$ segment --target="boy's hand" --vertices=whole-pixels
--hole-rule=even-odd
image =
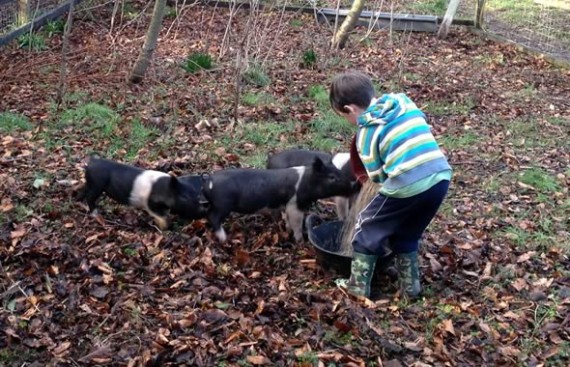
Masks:
[[[356,133],[352,140],[350,150],[350,160],[352,169],[355,176],[358,181],[363,185],[368,179],[368,175],[364,166],[359,156],[356,146]]]

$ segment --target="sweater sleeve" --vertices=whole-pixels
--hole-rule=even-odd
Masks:
[[[387,178],[387,176],[383,170],[384,163],[381,159],[377,147],[370,147],[363,143],[367,141],[367,139],[359,139],[357,134],[356,142],[356,146],[360,159],[362,162],[369,178],[374,182],[379,183],[383,183]]]

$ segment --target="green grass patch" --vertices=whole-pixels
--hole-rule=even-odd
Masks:
[[[309,97],[310,98],[318,103],[319,107],[322,108],[328,107],[331,108],[330,105],[329,96],[329,92],[324,86],[320,85],[313,85],[308,88],[307,93]]]
[[[23,49],[27,49],[33,51],[41,51],[47,49],[47,47],[44,36],[40,34],[34,33],[26,33],[18,38],[18,43],[19,47]]]
[[[413,12],[417,14],[430,15],[435,15],[442,16],[445,14],[447,7],[447,0],[425,0],[420,2],[410,2],[409,6]]]
[[[312,366],[317,366],[319,361],[319,359],[317,353],[313,352],[306,352],[297,356],[297,361],[303,366],[311,365]]]
[[[493,194],[498,192],[500,188],[504,185],[499,174],[494,174],[496,175],[489,175],[484,178],[483,181],[482,185],[483,191],[489,194]]]
[[[288,23],[293,27],[301,27],[305,24],[304,23],[302,20],[298,19],[293,19]]]
[[[486,13],[492,13],[494,17],[504,22],[507,22],[515,29],[522,27],[529,29],[534,32],[545,34],[559,41],[566,42],[570,40],[570,27],[567,26],[570,15],[570,6],[567,2],[548,0],[496,0],[487,2],[486,9]],[[541,19],[548,19],[548,22],[541,21]]]
[[[316,65],[317,61],[317,55],[314,49],[308,49],[303,52],[301,65],[305,68],[311,69],[312,68]]]
[[[256,151],[255,153],[251,154],[243,155],[240,160],[242,165],[245,167],[256,168],[264,168],[266,167],[267,159],[267,152],[265,151]]]
[[[263,87],[267,86],[271,83],[271,79],[267,74],[263,67],[257,64],[249,66],[242,74],[242,78],[247,84],[258,87]]]
[[[56,20],[52,20],[48,21],[46,25],[43,28],[43,30],[47,35],[50,38],[57,34],[63,34],[65,29],[65,21],[64,21],[60,19]]]
[[[313,85],[308,88],[307,94],[310,99],[316,102],[319,112],[319,116],[311,121],[309,124],[310,137],[307,141],[310,148],[329,152],[341,148],[344,141],[348,139],[354,135],[356,131],[356,127],[352,126],[346,119],[336,114],[332,109],[330,105],[328,89],[321,85]]]
[[[444,135],[440,137],[439,142],[442,146],[449,150],[460,150],[472,148],[476,148],[479,138],[474,132],[470,131],[466,131],[460,135]]]
[[[540,168],[531,168],[523,171],[520,175],[519,180],[525,184],[531,186],[540,192],[545,193],[560,191],[560,187],[555,177],[554,177],[544,170]]]
[[[167,18],[173,19],[177,17],[178,14],[176,6],[166,6],[165,9],[164,17]]]
[[[2,112],[0,115],[0,131],[5,133],[9,133],[13,132],[17,130],[30,130],[32,127],[27,117],[21,114],[9,112]]]
[[[206,53],[200,52],[192,52],[187,58],[182,65],[182,68],[186,71],[193,74],[199,71],[204,70],[210,70],[213,66],[213,60],[212,56]]]
[[[256,106],[268,104],[274,102],[275,102],[275,98],[270,94],[263,92],[257,93],[247,92],[249,93],[245,93],[242,97],[242,102],[244,105],[251,106]]]
[[[63,112],[57,126],[62,127],[72,126],[84,132],[88,132],[93,134],[97,137],[110,137],[115,132],[121,117],[109,107],[95,103],[89,103],[87,104],[81,105],[73,109],[69,109]]]
[[[141,149],[149,145],[154,137],[158,135],[158,130],[155,128],[144,126],[139,119],[135,119],[132,123],[130,130],[126,160],[129,161],[133,160]]]
[[[428,103],[424,110],[426,113],[438,116],[459,115],[466,116],[475,105],[473,100],[468,98],[464,101],[460,102],[438,102],[432,101]]]
[[[336,135],[345,138],[351,137],[356,131],[356,127],[351,125],[346,119],[336,114],[332,109],[328,109],[318,117],[311,121],[310,125],[312,131],[320,135],[333,138]]]
[[[255,123],[248,123],[242,126],[234,135],[234,137],[229,137],[226,139],[231,139],[228,143],[235,142],[236,139],[243,142],[254,144],[260,147],[275,147],[287,141],[293,131],[294,127],[291,123],[261,122]]]

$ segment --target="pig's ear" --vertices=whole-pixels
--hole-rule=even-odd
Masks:
[[[176,176],[171,176],[170,181],[170,186],[172,190],[177,191],[179,187],[179,181]]]
[[[324,164],[322,160],[318,157],[315,157],[313,164],[313,169],[316,171],[322,171],[324,168]]]

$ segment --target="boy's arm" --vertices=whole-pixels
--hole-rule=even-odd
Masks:
[[[356,133],[352,140],[350,150],[350,159],[351,167],[356,178],[359,183],[364,184],[368,179],[368,175],[366,170],[360,158],[356,145]]]
[[[370,153],[374,156],[369,164],[363,159],[359,152],[363,151],[364,147],[358,146],[358,142],[357,135],[355,135],[355,139],[353,139],[353,146],[359,161],[364,171],[361,173],[365,173],[373,182],[379,183],[383,183],[387,178],[387,177],[383,170],[383,163],[380,158],[373,152]],[[352,159],[352,148],[351,150],[351,161]]]

